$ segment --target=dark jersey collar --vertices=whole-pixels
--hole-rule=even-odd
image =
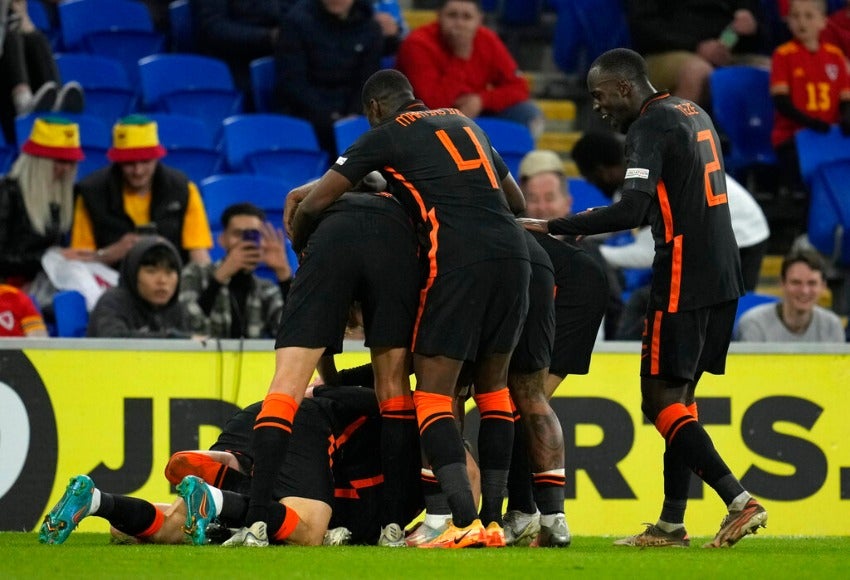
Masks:
[[[416,99],[407,102],[399,108],[395,113],[398,114],[405,112],[413,111],[428,110],[428,106],[425,106],[424,102],[418,99]]]
[[[660,100],[670,97],[670,92],[665,91],[655,93],[647,98],[642,104],[640,110],[640,115],[644,114],[649,106],[653,103]]]

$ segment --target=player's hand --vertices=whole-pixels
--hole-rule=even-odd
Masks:
[[[284,235],[282,229],[276,229],[271,223],[265,222],[260,229],[262,238],[260,248],[262,262],[274,271],[279,281],[284,281],[292,278],[292,271],[286,253]]]
[[[548,222],[547,220],[528,218],[517,218],[517,222],[527,230],[533,232],[548,234],[549,233]]]
[[[287,194],[284,210],[284,226],[287,235],[292,241],[293,237],[292,224],[294,216],[300,203],[307,195],[311,191],[315,181],[298,187],[292,190]]]

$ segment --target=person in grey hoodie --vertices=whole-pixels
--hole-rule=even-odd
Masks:
[[[118,286],[110,289],[102,295],[91,314],[88,327],[88,337],[173,338],[189,338],[191,334],[186,310],[178,301],[178,291],[182,264],[178,252],[171,243],[159,236],[145,236],[136,243],[123,262]]]

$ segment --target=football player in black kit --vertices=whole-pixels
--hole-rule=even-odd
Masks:
[[[584,235],[624,230],[649,222],[656,246],[651,293],[642,345],[641,364],[642,410],[665,439],[664,468],[665,499],[660,519],[640,534],[614,542],[619,545],[645,547],[688,546],[690,542],[683,523],[691,470],[697,474],[719,494],[729,510],[713,540],[706,547],[727,547],[766,524],[767,512],[742,486],[716,451],[713,442],[698,420],[694,391],[702,373],[723,374],[739,296],[744,293],[739,256],[731,225],[719,139],[708,114],[694,103],[657,91],[648,80],[645,60],[629,49],[614,49],[596,58],[586,79],[595,110],[619,129],[626,131],[627,168],[621,201],[610,206],[554,220],[521,220],[529,230],[555,234]]]
[[[422,547],[456,548],[505,544],[501,524],[501,511],[509,464],[514,428],[506,383],[509,359],[517,342],[528,307],[529,258],[522,231],[513,219],[525,207],[521,192],[498,154],[493,150],[485,133],[456,109],[429,109],[416,99],[406,76],[389,68],[374,74],[364,86],[362,98],[372,129],[361,136],[302,199],[289,194],[284,219],[295,245],[302,244],[309,234],[312,221],[335,199],[371,170],[380,170],[389,183],[389,191],[403,203],[419,226],[422,251],[428,262],[413,334],[412,348],[417,385],[414,400],[423,448],[451,507],[453,522],[444,533]],[[464,447],[452,411],[453,392],[462,366],[466,360],[475,361],[476,402],[482,415],[479,443],[483,506],[479,518],[466,472]]]

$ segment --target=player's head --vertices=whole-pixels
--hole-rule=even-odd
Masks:
[[[641,106],[644,100],[655,91],[648,79],[648,75],[646,61],[636,52],[622,47],[605,52],[592,63],[587,78],[588,89],[593,99],[593,109],[602,115],[614,128],[624,131],[639,116]]]
[[[787,17],[787,23],[790,33],[800,42],[807,45],[811,44],[816,46],[821,32],[827,25],[827,0],[790,0]]]
[[[825,275],[826,265],[822,257],[816,251],[807,249],[793,251],[786,255],[781,266],[781,282],[784,302],[795,311],[812,311],[826,288],[826,279]]]
[[[401,106],[415,98],[412,87],[407,77],[402,73],[393,69],[384,69],[373,74],[365,83],[361,95],[364,112],[372,126],[377,124],[395,114]]]
[[[625,172],[625,157],[623,144],[618,136],[610,132],[595,131],[597,132],[586,132],[575,144],[572,150],[571,155],[583,177],[598,188],[610,198],[623,184]]]

